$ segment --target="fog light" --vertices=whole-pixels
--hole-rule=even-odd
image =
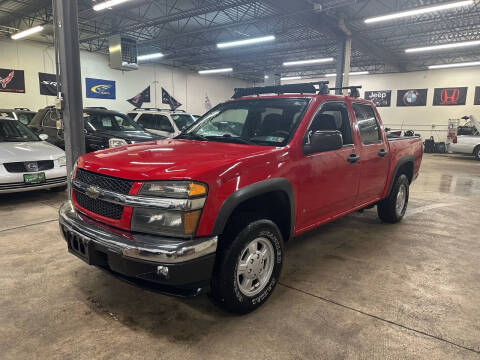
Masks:
[[[169,270],[167,266],[157,266],[157,274],[160,275],[165,276],[163,277],[168,278],[169,272]]]

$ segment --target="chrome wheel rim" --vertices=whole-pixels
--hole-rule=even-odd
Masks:
[[[397,195],[396,202],[396,212],[397,216],[401,216],[403,212],[406,203],[407,193],[407,189],[405,184],[402,184],[399,188]]]
[[[242,250],[237,262],[236,273],[236,279],[238,287],[241,293],[249,297],[254,296],[262,291],[269,281],[274,267],[274,250],[272,244],[267,238],[260,237],[253,240]]]

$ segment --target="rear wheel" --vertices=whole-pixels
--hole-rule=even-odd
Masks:
[[[217,256],[217,262],[212,281],[212,291],[211,295],[216,303],[227,311],[243,314],[253,311],[264,303],[274,290],[280,274],[283,261],[283,239],[280,231],[275,223],[267,219],[258,219],[250,222],[244,221],[242,226],[238,227],[228,235],[223,238],[224,245],[219,250]]]
[[[475,159],[478,161],[480,161],[480,146],[477,146],[474,150],[473,154]]]
[[[380,218],[383,222],[391,223],[395,223],[400,221],[404,216],[407,208],[409,195],[409,181],[406,175],[402,174],[396,178],[395,183],[389,196],[385,199],[378,203],[377,207],[377,211]]]

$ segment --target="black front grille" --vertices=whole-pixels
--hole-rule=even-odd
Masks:
[[[54,160],[43,160],[41,161],[21,162],[17,162],[5,163],[3,164],[7,171],[13,173],[35,172],[49,170],[54,168]]]
[[[99,174],[90,172],[82,169],[78,169],[76,175],[75,179],[84,183],[88,185],[93,185],[99,188],[122,194],[127,195],[134,183],[134,181],[126,180]]]
[[[75,190],[75,198],[77,203],[83,208],[89,211],[111,219],[120,220],[122,216],[123,210],[123,206],[111,203],[97,199],[93,199],[86,195]]]

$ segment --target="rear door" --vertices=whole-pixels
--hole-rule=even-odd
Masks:
[[[349,161],[350,157],[356,153],[356,148],[354,143],[349,112],[346,103],[342,101],[330,101],[322,104],[313,119],[307,132],[322,130],[337,130],[342,133],[343,141],[343,148],[336,150],[304,155],[298,167],[299,172],[306,175],[303,178],[298,196],[301,212],[299,216],[300,228],[311,228],[329,218],[350,210],[354,205],[357,193],[360,166],[355,162]]]
[[[352,102],[352,106],[356,120],[358,134],[361,142],[360,159],[360,175],[358,196],[356,201],[357,205],[368,203],[381,198],[385,187],[388,175],[390,154],[388,154],[388,146],[382,132],[378,118],[376,113],[372,106],[368,104]]]

